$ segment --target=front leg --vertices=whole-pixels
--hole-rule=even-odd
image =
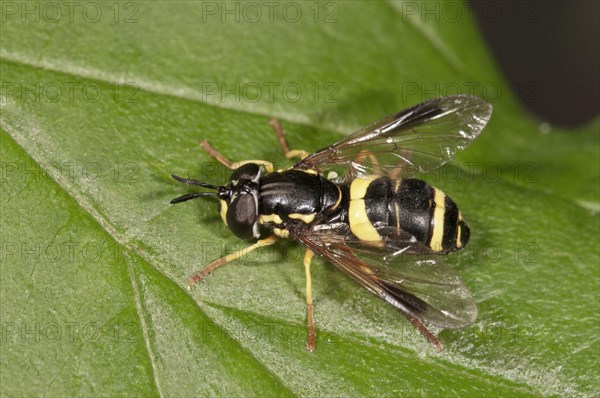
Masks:
[[[190,287],[205,278],[210,273],[216,269],[232,261],[240,258],[259,248],[271,245],[277,242],[277,237],[273,235],[258,241],[250,246],[233,253],[227,255],[213,261],[204,268],[189,278],[188,283]]]
[[[218,161],[226,167],[232,170],[236,169],[243,165],[250,163],[254,163],[264,167],[267,171],[269,173],[273,172],[274,170],[273,164],[270,162],[262,160],[247,160],[235,162],[232,162],[221,154],[210,145],[206,139],[200,143],[201,148]]]

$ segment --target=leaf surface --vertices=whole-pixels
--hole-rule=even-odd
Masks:
[[[53,23],[39,6],[39,19],[3,8],[0,54],[1,92],[2,220],[1,316],[2,320],[1,391],[3,395],[307,396],[490,395],[598,395],[599,354],[599,165],[598,121],[579,131],[552,130],[546,134],[520,107],[500,76],[463,7],[459,20],[429,20],[402,2],[283,3],[254,22],[252,10],[237,2],[239,20],[223,11],[224,3],[188,2],[82,3]],[[471,328],[439,333],[448,349],[437,355],[400,315],[319,259],[312,266],[318,341],[317,352],[307,354],[302,249],[290,242],[266,248],[219,270],[188,292],[185,278],[217,256],[244,247],[221,222],[214,204],[206,199],[171,207],[167,202],[188,189],[170,179],[171,172],[217,184],[226,181],[229,173],[199,149],[196,142],[205,139],[231,160],[268,159],[286,165],[267,120],[275,116],[283,122],[291,146],[312,151],[336,141],[341,135],[426,98],[460,91],[483,96],[495,105],[493,119],[479,139],[452,164],[426,177],[456,200],[473,231],[469,248],[448,258],[478,301],[479,318]],[[94,21],[91,7],[99,7],[100,16]],[[302,11],[295,23],[291,6]]]

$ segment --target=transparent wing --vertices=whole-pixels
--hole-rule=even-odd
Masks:
[[[351,234],[346,224],[318,226],[309,231],[297,233],[295,237],[308,248],[327,259],[364,287],[401,311],[409,318],[413,317],[431,325],[444,328],[459,328],[471,324],[477,316],[477,309],[475,303],[467,289],[455,273],[445,262],[442,256],[434,254],[425,246],[416,241],[410,234],[406,233],[393,239],[374,242],[360,241]],[[394,231],[379,231],[390,234]]]
[[[459,149],[463,149],[478,136],[491,117],[492,109],[491,105],[480,98],[466,95],[458,95],[432,99],[385,118],[360,130],[340,141],[310,155],[296,164],[295,168],[314,169],[320,172],[333,171],[338,175],[337,181],[344,181],[357,176],[373,174],[401,177],[411,176],[417,173],[430,171],[451,160]]]

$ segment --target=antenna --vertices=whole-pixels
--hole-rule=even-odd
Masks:
[[[218,196],[220,192],[204,192],[200,193],[191,193],[183,195],[174,199],[169,202],[172,204],[174,204],[183,202],[200,197],[213,196]],[[191,185],[198,186],[210,189],[213,189],[218,191],[221,187],[215,185],[209,184],[195,180],[181,177],[176,175],[172,175],[172,178],[178,181],[187,185]]]

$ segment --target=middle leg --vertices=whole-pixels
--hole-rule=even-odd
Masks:
[[[316,335],[314,323],[313,305],[312,296],[312,288],[310,268],[313,256],[313,252],[309,249],[305,249],[304,262],[305,271],[306,277],[306,298],[307,310],[308,326],[309,334],[306,349],[311,352],[315,350],[316,346]]]
[[[285,134],[283,129],[280,123],[277,119],[272,118],[269,123],[274,129],[279,141],[281,147],[287,159],[291,159],[297,157],[302,160],[308,156],[308,152],[301,150],[290,150],[285,138]]]

